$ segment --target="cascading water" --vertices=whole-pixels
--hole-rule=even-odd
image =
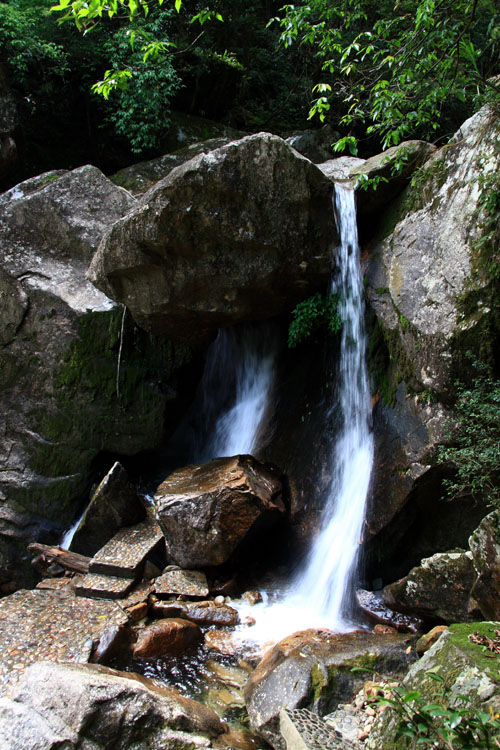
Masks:
[[[335,202],[337,222],[341,243],[338,261],[339,269],[337,278],[332,282],[332,293],[339,293],[339,312],[342,322],[341,346],[338,378],[339,404],[342,415],[342,425],[331,454],[331,481],[324,506],[322,527],[304,568],[298,575],[281,602],[268,606],[263,605],[261,613],[254,607],[251,614],[258,622],[246,635],[258,641],[274,640],[303,627],[325,626],[338,630],[348,630],[352,625],[348,620],[350,606],[349,585],[355,570],[373,460],[373,441],[370,429],[370,396],[365,357],[363,285],[360,265],[354,192],[351,187],[335,185]],[[332,405],[326,419],[331,419],[334,406]]]
[[[274,380],[277,345],[275,332],[268,324],[242,326],[231,329],[221,329],[208,352],[203,376],[193,405],[187,418],[170,442],[178,450],[180,446],[185,462],[203,462],[218,457],[256,452],[270,400],[270,394]]]
[[[234,338],[234,332],[220,331],[218,335],[218,348],[232,353],[233,357],[232,361],[235,375],[235,394],[234,401],[217,419],[213,435],[205,450],[206,457],[228,456],[254,452],[257,446],[259,431],[268,403],[268,399],[274,376],[275,347],[269,345],[270,340],[263,331],[258,332],[254,329],[246,329],[238,346]],[[215,357],[227,367],[228,356],[219,357],[219,352],[214,352]]]

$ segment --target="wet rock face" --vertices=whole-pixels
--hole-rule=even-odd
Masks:
[[[90,268],[90,277],[98,287],[115,300],[126,303],[138,324],[148,331],[190,341],[206,338],[218,328],[244,321],[269,318],[287,310],[330,277],[331,251],[337,240],[331,203],[331,183],[312,163],[300,156],[279,137],[259,133],[197,157],[176,168],[145,195],[139,207],[115,226],[102,242]]]
[[[240,544],[250,532],[276,521],[285,513],[282,497],[282,487],[276,472],[249,456],[237,456],[230,458],[220,458],[205,464],[189,466],[174,472],[158,487],[154,499],[160,525],[165,536],[168,556],[177,564],[185,568],[190,568],[221,565],[229,560]]]
[[[0,310],[2,314],[0,361],[0,457],[3,470],[0,479],[0,581],[30,585],[33,575],[28,561],[23,559],[26,543],[35,540],[55,544],[87,497],[92,481],[92,463],[101,451],[129,455],[154,447],[163,437],[168,404],[178,395],[172,373],[191,358],[187,348],[153,340],[135,328],[129,314],[123,319],[123,311],[85,278],[88,265],[106,228],[128,211],[136,203],[130,195],[113,185],[98,169],[87,165],[72,172],[56,171],[28,180],[0,195],[0,252],[3,258],[0,279]],[[118,357],[121,340],[123,344],[119,374]]]
[[[214,625],[221,627],[228,626],[236,626],[239,622],[239,616],[237,610],[230,606],[210,601],[193,602],[185,601],[159,601],[153,603],[152,608],[153,615],[165,618],[178,617],[187,619],[203,627]]]
[[[252,728],[277,750],[285,750],[285,744],[279,730],[279,716],[281,709],[309,708],[322,715],[331,711],[340,703],[351,699],[367,678],[360,673],[351,671],[354,666],[365,666],[381,671],[396,673],[406,671],[409,662],[406,653],[405,636],[399,635],[344,634],[338,635],[326,630],[308,630],[291,635],[269,650],[250,677],[245,688],[245,699]]]
[[[447,509],[441,500],[444,494],[440,481],[444,471],[435,465],[435,447],[443,440],[455,379],[469,376],[465,352],[470,349],[478,356],[497,350],[498,326],[495,320],[497,307],[486,278],[474,272],[474,249],[484,226],[481,202],[484,198],[483,178],[497,170],[500,130],[488,109],[483,109],[463,125],[449,145],[434,152],[417,173],[413,181],[379,218],[378,239],[373,243],[367,263],[367,293],[372,320],[369,329],[370,368],[373,387],[380,397],[373,412],[376,454],[372,502],[368,512],[368,537],[378,534],[380,542],[369,543],[375,559],[406,560],[406,569],[431,553],[466,546],[468,537],[486,510],[466,500],[453,501]],[[400,569],[392,577],[403,574]]]
[[[10,697],[0,699],[0,745],[7,750],[24,750],[29,747],[42,747],[46,750],[54,750],[63,746],[69,750],[83,747],[112,747],[118,750],[127,750],[131,747],[174,747],[180,750],[204,749],[210,746],[210,739],[225,733],[225,727],[213,711],[193,700],[181,696],[173,689],[158,688],[150,679],[120,672],[96,665],[63,665],[47,663],[38,663],[29,668]]]
[[[443,620],[447,622],[458,622],[471,621],[480,616],[476,602],[470,599],[470,593],[476,577],[471,553],[459,549],[444,553],[438,553],[422,561],[421,565],[415,568],[403,579],[387,586],[384,590],[384,601],[386,605],[398,611],[404,612],[424,618]]]

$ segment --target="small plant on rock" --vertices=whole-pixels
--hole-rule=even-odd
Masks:
[[[289,326],[288,337],[288,346],[292,349],[313,333],[322,323],[326,323],[328,330],[334,333],[338,332],[341,327],[341,321],[338,312],[338,295],[332,294],[325,297],[318,292],[309,298],[298,304],[292,312],[293,319]]]
[[[439,448],[438,459],[440,463],[446,464],[456,470],[453,478],[445,481],[445,487],[451,499],[468,496],[485,499],[493,506],[500,507],[500,381],[492,377],[485,363],[473,362],[477,374],[472,387],[457,383],[456,417],[458,421],[448,443]]]
[[[397,735],[408,739],[411,750],[418,748],[435,748],[439,750],[490,750],[500,747],[500,715],[474,705],[469,697],[464,695],[452,696],[442,677],[434,672],[427,672],[426,675],[442,685],[435,702],[428,702],[419,691],[407,689],[401,686],[395,687],[390,697],[379,701],[379,705],[390,706],[397,715],[398,719]]]

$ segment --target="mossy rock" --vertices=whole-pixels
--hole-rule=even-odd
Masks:
[[[500,661],[497,655],[468,639],[475,633],[495,640],[495,632],[500,626],[500,622],[475,622],[450,625],[448,629],[420,660],[414,664],[401,684],[406,690],[419,691],[426,701],[451,706],[464,706],[464,701],[462,696],[466,696],[471,706],[487,711],[491,708],[496,713],[500,708]],[[387,709],[377,719],[367,743],[368,750],[401,750],[412,747],[411,740],[397,734],[399,718],[392,709]],[[430,677],[429,672],[439,675],[450,692],[448,698],[443,695],[443,684]]]
[[[279,714],[281,709],[308,708],[322,716],[335,709],[339,703],[350,700],[366,680],[366,670],[373,670],[391,676],[404,674],[414,657],[407,653],[408,636],[400,635],[375,636],[368,633],[333,634],[330,630],[310,630],[296,633],[284,639],[268,651],[251,676],[245,688],[245,698],[252,728],[278,750],[285,750],[284,742],[279,731]]]

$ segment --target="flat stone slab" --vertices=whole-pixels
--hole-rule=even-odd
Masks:
[[[132,527],[122,529],[94,555],[89,565],[89,573],[133,579],[138,579],[146,558],[164,543],[164,537],[158,525],[154,519],[149,516],[146,520]]]
[[[30,591],[21,590],[0,600],[0,695],[4,692],[7,684],[13,682],[31,664],[37,661],[73,662],[84,663],[89,660],[94,642],[98,642],[103,632],[111,626],[118,626],[127,623],[128,617],[117,604],[111,601],[77,598],[72,592],[34,589]]]
[[[206,576],[203,572],[191,570],[183,570],[179,568],[168,569],[154,581],[154,590],[158,597],[173,595],[183,595],[204,598],[208,596],[209,590]]]
[[[79,597],[83,597],[109,599],[124,599],[130,592],[134,585],[134,579],[88,573],[75,587],[75,595]]]
[[[295,709],[291,710],[283,708],[280,712],[280,732],[285,742],[287,750],[338,750],[351,748],[352,744],[343,739],[316,714],[306,709]]]

